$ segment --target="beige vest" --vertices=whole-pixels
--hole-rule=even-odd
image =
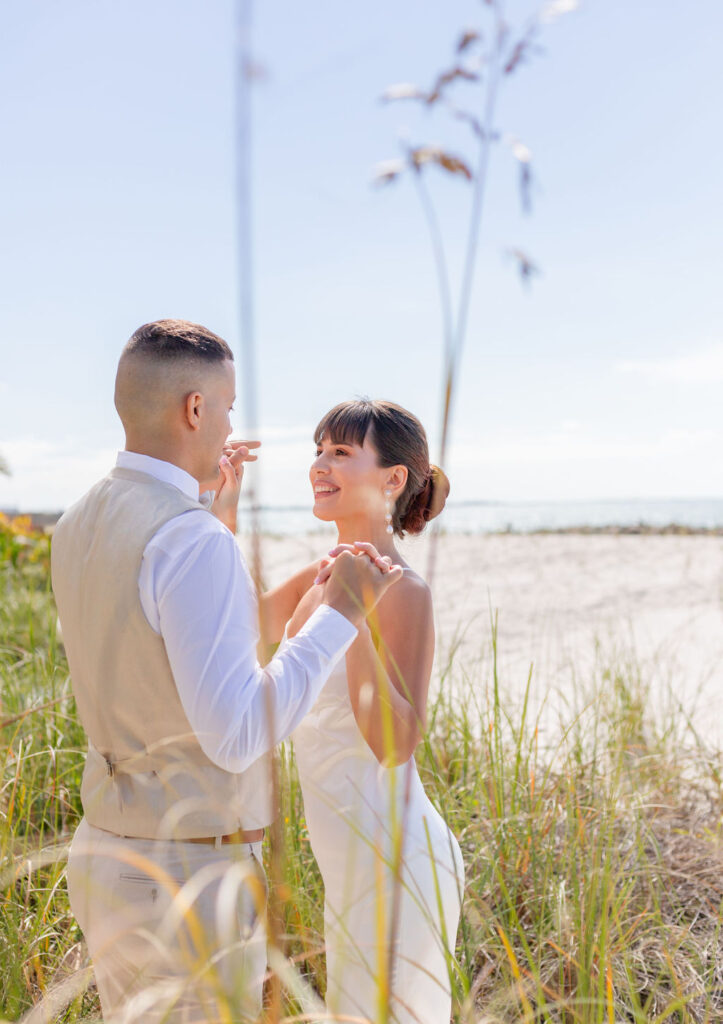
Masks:
[[[86,819],[93,825],[125,836],[177,839],[217,835],[264,826],[271,820],[269,766],[265,757],[239,775],[223,771],[205,756],[183,710],[162,638],[149,626],[140,602],[138,579],[144,548],[159,528],[172,518],[203,507],[176,488],[142,472],[117,467],[59,519],[52,538],[52,579],[79,715],[90,741],[80,794]]]

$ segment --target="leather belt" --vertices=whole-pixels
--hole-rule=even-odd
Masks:
[[[185,838],[180,841],[200,844],[211,845],[242,844],[249,844],[263,840],[264,835],[264,828],[250,830],[238,830],[233,833],[216,837],[203,837]]]

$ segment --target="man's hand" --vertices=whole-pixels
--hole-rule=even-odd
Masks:
[[[223,447],[223,453],[231,462],[238,469],[239,463],[257,461],[257,456],[249,453],[261,446],[261,442],[255,441],[227,440]],[[216,473],[213,477],[203,481],[200,485],[200,494],[210,490],[218,491],[225,480],[219,466]],[[241,477],[243,474],[243,467],[241,467]]]
[[[329,605],[349,619],[354,625],[359,626],[374,607],[388,588],[402,578],[403,571],[400,566],[392,564],[388,557],[379,555],[373,545],[372,544],[341,545],[329,552],[333,561],[321,567],[316,581],[324,586],[322,602]]]
[[[261,441],[228,441],[224,446],[224,451],[219,464],[219,473],[215,480],[201,486],[205,490],[215,490],[215,497],[211,510],[235,535],[237,509],[244,469],[244,463],[256,461],[258,456],[251,451],[260,448]]]

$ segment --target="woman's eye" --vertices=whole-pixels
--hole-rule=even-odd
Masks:
[[[341,448],[337,448],[333,451],[335,456],[346,456],[350,453],[345,449]],[[323,449],[319,447],[316,450],[316,458],[323,454]]]

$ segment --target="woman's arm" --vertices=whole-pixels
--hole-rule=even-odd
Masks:
[[[434,653],[434,632],[432,604],[429,589],[422,579],[406,577],[379,602],[377,614],[369,629],[362,629],[346,655],[350,699],[359,728],[378,761],[394,765],[403,764],[411,757],[426,727],[426,705]]]
[[[321,563],[317,561],[305,567],[276,588],[265,593],[260,597],[259,616],[261,635],[259,643],[259,659],[263,664],[270,659],[273,646],[281,641],[286,624],[291,619],[300,600],[313,584]]]

